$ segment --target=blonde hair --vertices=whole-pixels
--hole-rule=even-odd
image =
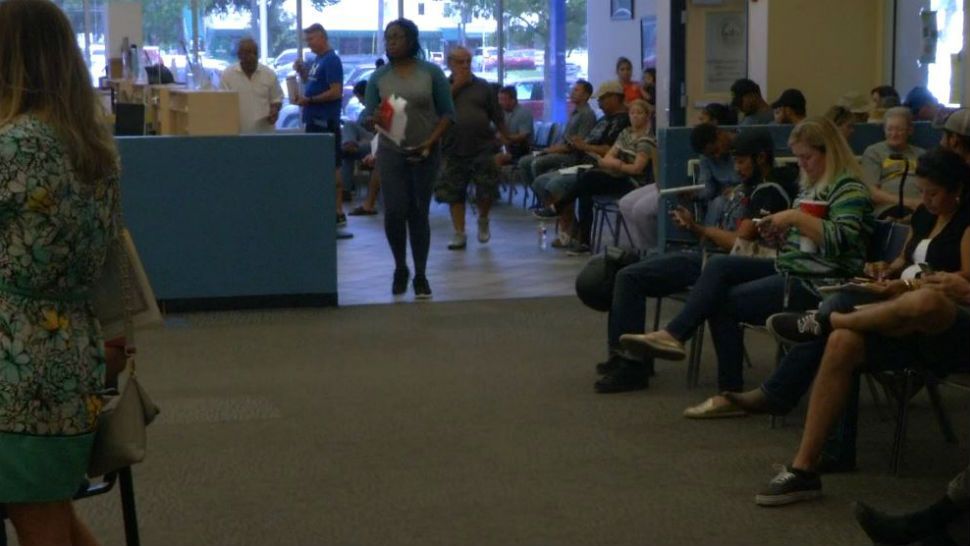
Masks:
[[[20,115],[32,114],[52,126],[61,140],[77,177],[82,183],[93,184],[116,174],[119,170],[117,148],[106,124],[103,110],[92,87],[89,73],[81,55],[71,25],[61,10],[48,0],[2,0],[0,4],[0,126],[4,126]]]
[[[635,107],[641,108],[644,112],[649,115],[651,111],[651,107],[645,100],[641,99],[636,99],[627,103],[627,111]]]
[[[789,148],[797,143],[813,148],[818,151],[825,154],[825,170],[822,176],[817,180],[809,180],[805,172],[801,173],[801,185],[803,189],[813,186],[822,186],[835,181],[837,177],[847,174],[857,179],[862,177],[861,168],[845,138],[834,123],[826,117],[810,117],[797,124],[792,131],[788,140]]]

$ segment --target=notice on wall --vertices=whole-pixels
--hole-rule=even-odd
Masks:
[[[744,11],[711,11],[706,14],[705,22],[706,48],[706,57],[704,75],[704,93],[728,93],[734,80],[747,77],[747,25]]]

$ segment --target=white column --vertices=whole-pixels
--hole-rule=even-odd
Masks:
[[[259,30],[260,34],[259,41],[260,52],[264,58],[268,58],[271,54],[268,43],[268,14],[267,0],[259,0]]]
[[[304,44],[303,29],[302,0],[296,0],[296,26],[297,42],[298,46],[297,50],[297,59],[303,60],[303,48]]]
[[[657,0],[656,5],[657,29],[656,98],[656,124],[658,128],[669,127],[670,93],[666,90],[670,88],[671,69],[670,46],[671,36],[671,15],[672,8],[670,0]],[[598,4],[594,7],[593,2],[588,2],[587,20],[592,20],[588,10],[604,8]],[[592,55],[594,46],[590,44],[590,63],[596,58]]]
[[[970,0],[964,0],[963,7],[964,22],[963,31],[963,49],[960,55],[960,68],[962,72],[960,80],[962,86],[961,91],[961,106],[966,107],[970,106],[970,67],[967,66],[970,61]]]

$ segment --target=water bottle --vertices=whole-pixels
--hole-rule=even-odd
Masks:
[[[540,249],[545,250],[548,246],[547,232],[547,228],[546,224],[543,220],[538,227],[538,242]]]

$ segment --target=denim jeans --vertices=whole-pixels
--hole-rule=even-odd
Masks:
[[[771,315],[784,310],[786,279],[775,271],[775,261],[768,259],[719,255],[711,258],[694,286],[682,311],[667,325],[666,330],[677,339],[683,341],[691,337],[704,320],[708,321],[718,360],[718,385],[720,390],[739,391],[743,386],[743,334],[741,323],[760,325]],[[788,309],[807,309],[815,306],[819,299],[796,281],[791,281],[788,287]]]
[[[518,166],[526,185],[530,187],[537,177],[546,173],[576,164],[577,161],[573,155],[569,154],[563,154],[552,153],[535,156],[530,154],[523,157],[518,161]]]
[[[702,260],[701,252],[684,251],[651,256],[621,269],[616,275],[613,293],[612,305],[609,313],[608,346],[611,352],[618,350],[620,335],[628,333],[640,333],[645,331],[646,298],[666,296],[687,289],[700,276]]]
[[[576,208],[578,224],[577,239],[583,244],[593,244],[590,240],[593,220],[593,197],[599,195],[611,195],[620,197],[637,188],[630,177],[616,177],[600,169],[593,169],[581,172],[575,185],[559,198],[558,207],[573,201],[577,202]]]

